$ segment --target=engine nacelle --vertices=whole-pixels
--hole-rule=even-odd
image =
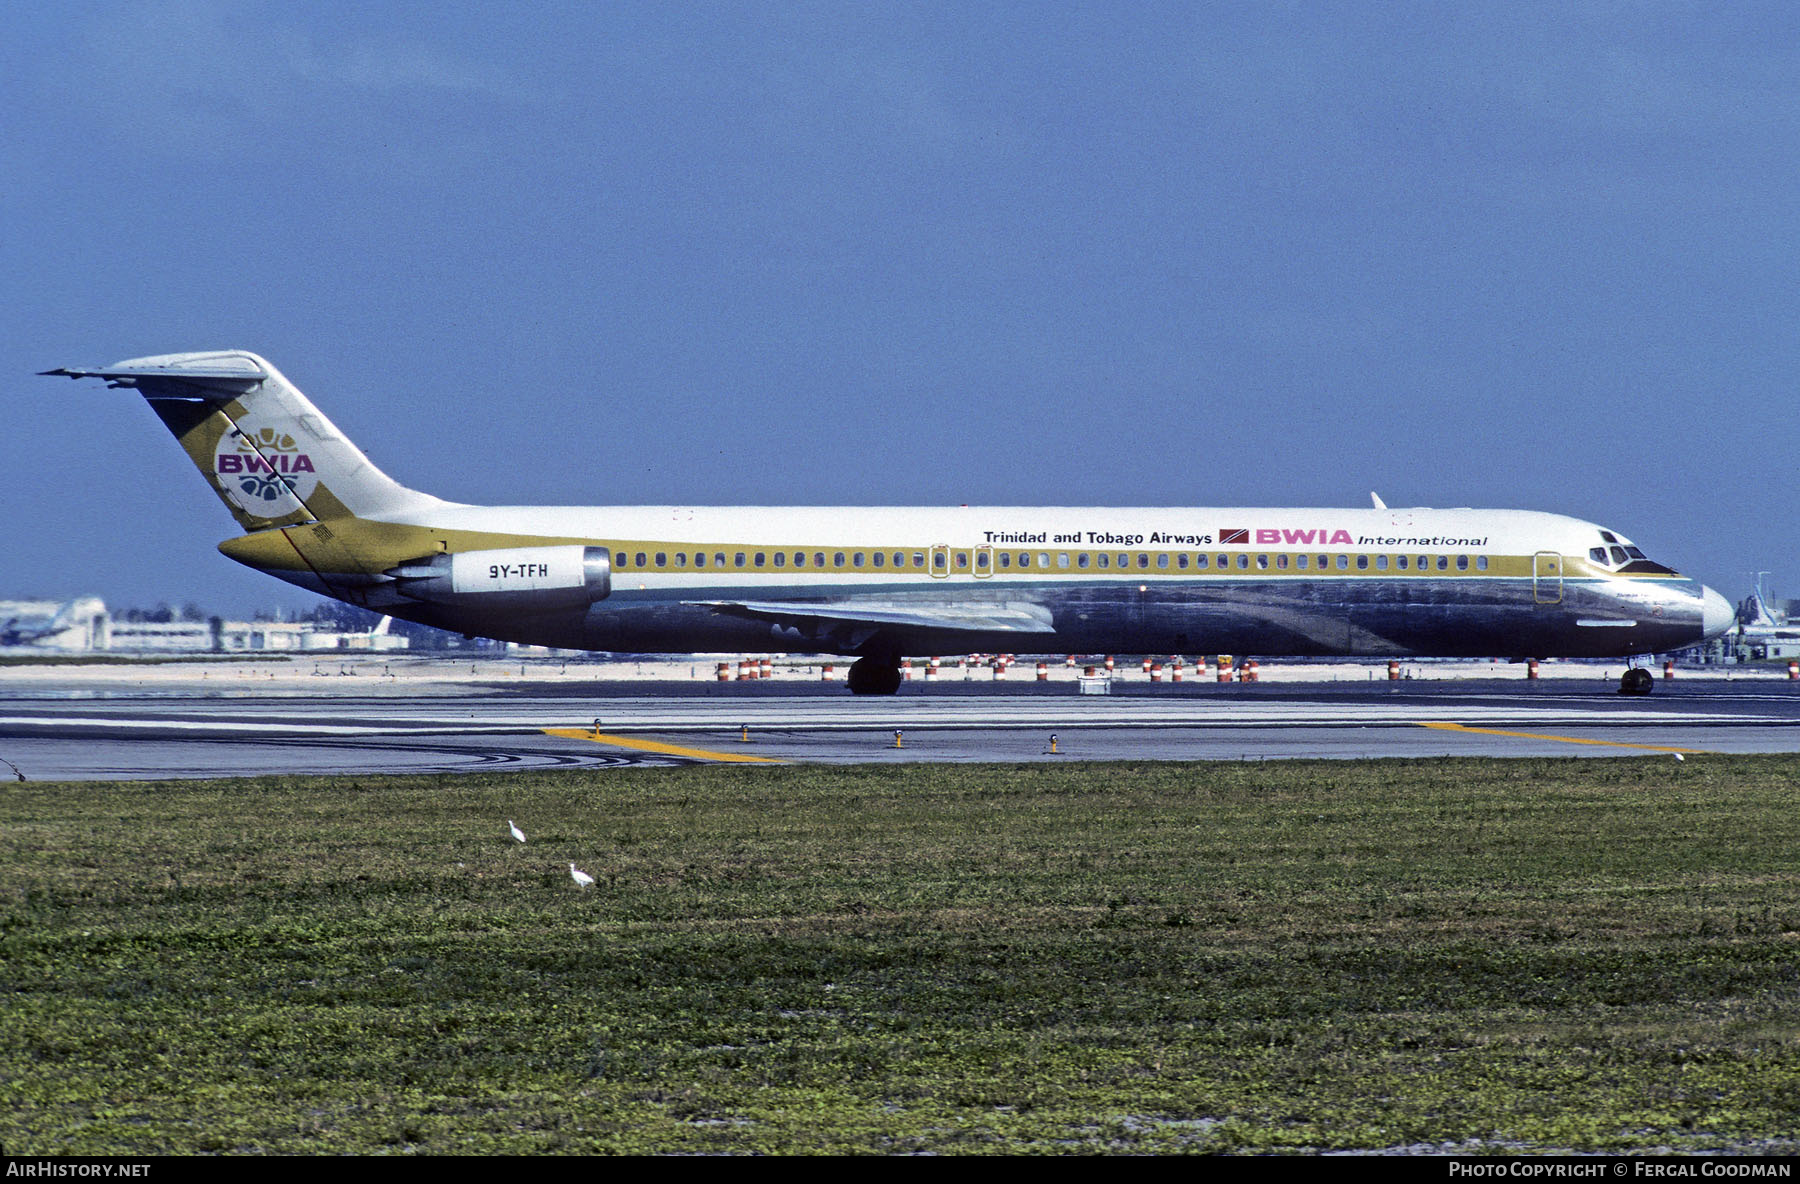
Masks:
[[[582,608],[607,597],[610,592],[610,552],[608,548],[576,545],[562,545],[479,550],[435,555],[399,565],[385,573],[395,579],[394,590],[411,599],[434,604],[464,607],[500,607],[529,612]]]

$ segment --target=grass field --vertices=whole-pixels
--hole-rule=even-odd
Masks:
[[[1437,1146],[1487,1150],[1800,1148],[1800,757],[1636,759],[646,769],[558,774],[4,786],[0,793],[0,1140],[8,1153],[363,1152],[890,1152],[1260,1150]],[[571,859],[598,880],[584,892],[569,877]]]

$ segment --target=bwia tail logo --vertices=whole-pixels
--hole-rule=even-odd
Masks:
[[[252,514],[267,514],[291,491],[293,496],[302,499],[311,494],[317,483],[315,466],[307,453],[301,451],[293,436],[272,427],[244,429],[222,440],[215,458],[215,470],[220,485],[235,504]]]

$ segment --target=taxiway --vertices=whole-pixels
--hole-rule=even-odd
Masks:
[[[931,761],[1202,760],[1464,756],[1661,756],[1800,751],[1800,686],[1782,679],[1676,679],[1647,697],[1621,697],[1599,678],[1283,681],[1249,684],[1116,682],[1107,696],[1078,695],[1070,683],[916,682],[894,697],[852,697],[842,685],[797,679],[752,683],[635,679],[481,679],[413,684],[382,663],[367,663],[361,678],[275,679],[218,668],[138,681],[66,673],[60,678],[0,680],[1,779],[92,780],[237,777],[281,773],[402,773],[716,762],[897,763]]]

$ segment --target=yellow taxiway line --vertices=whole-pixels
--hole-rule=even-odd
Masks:
[[[723,752],[683,747],[652,740],[601,733],[588,729],[543,729],[544,733],[549,735],[650,752],[721,762],[750,763],[782,763],[776,758],[737,753]]]
[[[1419,726],[1439,730],[1568,743],[1616,747],[1683,754],[1704,754],[1708,750],[1620,742],[1585,738],[1474,727],[1451,722],[1421,722]]]

